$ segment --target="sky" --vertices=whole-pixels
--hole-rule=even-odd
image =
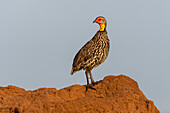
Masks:
[[[70,75],[73,59],[78,50],[89,40],[93,37],[99,28],[97,24],[92,23],[97,16],[104,16],[107,20],[108,25],[107,26],[108,36],[110,40],[111,46],[109,55],[105,62],[91,72],[95,81],[101,80],[108,75],[118,75],[123,74],[128,76],[137,81],[140,88],[148,99],[152,100],[161,113],[170,113],[170,74],[170,25],[170,0],[96,0],[85,0],[87,1],[73,0],[68,1],[64,0],[32,0],[27,1],[19,0],[1,0],[0,3],[0,79],[0,86],[14,85],[29,90],[34,90],[41,87],[47,87],[59,89],[76,84],[86,85],[86,80],[84,71],[77,72],[72,76]]]

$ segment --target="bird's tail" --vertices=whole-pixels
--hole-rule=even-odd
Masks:
[[[83,68],[72,67],[71,75],[72,75],[76,72],[82,69]]]
[[[75,71],[74,68],[72,68],[71,75],[73,75]]]

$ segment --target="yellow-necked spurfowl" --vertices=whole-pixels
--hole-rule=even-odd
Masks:
[[[110,46],[110,43],[108,38],[106,29],[107,23],[105,18],[101,16],[99,16],[92,22],[94,23],[98,23],[100,27],[100,28],[99,32],[98,30],[94,37],[85,44],[78,52],[75,57],[73,61],[71,75],[77,71],[81,70],[81,69],[85,70],[85,72],[87,80],[87,85],[86,90],[87,92],[88,88],[94,89],[89,84],[89,80],[88,75],[90,75],[91,83],[94,84],[94,81],[91,72],[91,70],[98,66],[102,63],[104,62],[108,55]]]

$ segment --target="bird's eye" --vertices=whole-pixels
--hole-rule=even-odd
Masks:
[[[98,21],[99,21],[103,20],[99,18]]]

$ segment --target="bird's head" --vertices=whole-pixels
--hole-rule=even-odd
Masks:
[[[94,23],[98,23],[100,26],[100,31],[104,31],[106,27],[107,23],[105,18],[101,16],[97,17],[93,22]]]

